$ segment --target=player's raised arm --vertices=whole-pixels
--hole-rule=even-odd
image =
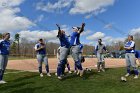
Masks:
[[[79,33],[82,33],[84,31],[85,23],[82,23],[81,28],[79,31]]]
[[[58,29],[58,33],[57,37],[60,37],[61,33],[61,29],[59,25],[57,23],[56,25]]]

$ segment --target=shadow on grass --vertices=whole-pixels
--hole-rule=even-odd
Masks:
[[[42,87],[36,87],[32,88],[25,88],[12,91],[9,93],[33,93],[38,90],[42,89]]]
[[[17,79],[10,81],[8,83],[1,86],[0,87],[0,91],[4,91],[8,89],[9,91],[9,89],[18,88],[31,84],[34,84],[35,82],[28,81],[28,80],[33,78],[37,76],[38,75],[32,75],[34,74],[30,75],[26,75],[20,76],[18,79],[16,75],[16,77]],[[21,93],[19,92],[14,92],[17,93]]]
[[[23,75],[23,76],[18,78],[18,79],[13,80],[12,82],[16,82],[26,80],[24,79],[29,79],[37,77],[39,75],[35,74],[36,75],[30,74],[32,75]]]
[[[9,83],[4,85],[4,86],[0,88],[1,91],[4,91],[8,89],[9,90],[14,88],[18,88],[29,84],[33,84],[33,82],[24,82],[20,83],[17,82],[13,83],[9,84]],[[17,93],[16,91],[15,93]]]
[[[94,70],[90,71],[86,71],[85,69],[83,77],[81,77],[84,81],[85,80],[89,78],[89,77],[94,75],[98,75],[103,76],[97,72],[93,71]],[[72,74],[67,74],[62,80],[62,81],[73,78],[79,77],[81,76],[77,75],[76,73]]]

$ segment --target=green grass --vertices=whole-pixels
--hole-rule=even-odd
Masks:
[[[50,78],[51,77],[45,77],[45,76],[42,78],[39,77],[38,73],[24,72],[19,73],[15,74],[8,74],[4,76],[5,80],[9,83],[2,85],[0,85],[0,93],[140,93],[139,91],[140,89],[140,79],[134,80],[132,76],[128,78],[127,82],[122,82],[120,81],[120,77],[125,74],[125,69],[123,68],[119,68],[115,69],[107,69],[107,70],[104,74],[103,72],[99,73],[98,73],[94,70],[91,72],[86,72],[86,75],[85,73],[84,78],[81,78],[73,74],[67,74],[66,78],[65,79],[61,81],[57,79],[54,75]],[[8,72],[10,72],[9,69]]]

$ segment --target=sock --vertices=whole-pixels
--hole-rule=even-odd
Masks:
[[[46,68],[46,72],[49,73],[49,66],[47,65],[44,67]]]

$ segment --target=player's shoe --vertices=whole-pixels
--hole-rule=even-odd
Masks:
[[[127,77],[131,75],[128,73],[124,76]]]
[[[60,76],[57,77],[59,78],[57,79],[62,80],[62,77]]]
[[[75,70],[74,73],[77,73],[77,70]]]
[[[97,71],[100,73],[100,70]]]
[[[80,77],[82,77],[84,73],[84,70],[79,71],[80,73]]]
[[[67,72],[70,74],[73,72],[69,71]]]
[[[105,72],[105,69],[100,69],[104,72]]]
[[[79,69],[76,74],[79,75],[80,73]]]
[[[3,84],[8,83],[6,81],[2,80],[0,80],[0,84]]]
[[[89,71],[91,71],[93,70],[89,68]]]
[[[49,73],[47,73],[47,76],[51,77],[51,74]]]
[[[66,74],[61,74],[61,77],[64,77],[65,75]]]
[[[43,77],[43,73],[40,73],[40,77]]]
[[[57,76],[57,73],[54,74]]]
[[[136,75],[135,74],[134,79],[138,79],[138,75]]]

